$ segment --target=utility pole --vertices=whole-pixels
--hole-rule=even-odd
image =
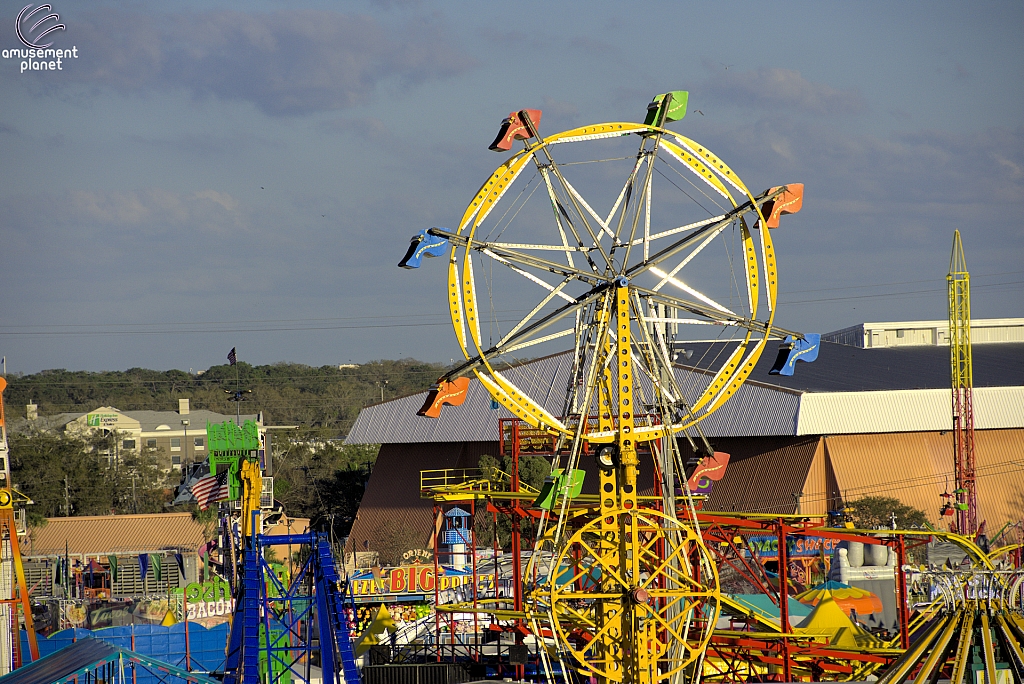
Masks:
[[[181,458],[182,470],[186,470],[186,464],[192,463],[188,456],[188,450],[189,446],[187,429],[190,424],[190,419],[180,419],[184,430],[184,440],[182,457]]]
[[[65,517],[70,517],[70,501],[68,481],[66,475],[63,479],[64,487],[64,501],[65,499],[64,509]]]

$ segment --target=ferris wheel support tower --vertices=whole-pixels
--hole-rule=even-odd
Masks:
[[[970,334],[970,283],[959,231],[955,230],[949,272],[947,276],[949,304],[949,336],[951,367],[953,434],[954,441],[956,532],[972,536],[978,531],[974,437],[972,354]]]

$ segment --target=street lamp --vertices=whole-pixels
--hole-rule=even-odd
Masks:
[[[185,468],[184,464],[191,464],[191,459],[188,458],[188,442],[187,429],[190,423],[189,419],[182,419],[181,423],[184,429],[184,443],[183,466],[183,471]]]
[[[240,427],[240,402],[247,400],[245,396],[247,394],[251,394],[253,390],[247,389],[243,390],[239,389],[234,390],[225,390],[223,391],[229,395],[228,401],[236,402],[236,424]]]

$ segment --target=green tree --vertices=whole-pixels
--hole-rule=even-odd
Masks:
[[[16,486],[36,503],[28,508],[30,518],[36,525],[42,518],[69,515],[96,515],[114,513],[146,513],[162,511],[171,494],[165,476],[158,466],[157,455],[146,450],[139,452],[118,449],[122,436],[116,432],[91,434],[80,437],[42,432],[10,435],[12,478]]]
[[[168,480],[170,469],[170,459],[164,450],[145,447],[137,451],[120,448],[126,434],[116,431],[95,431],[84,437],[87,449],[100,457],[101,462],[107,465],[105,479],[110,488],[111,512],[120,514],[131,513],[161,513],[172,495]]]
[[[144,449],[139,452],[122,452],[122,457],[116,468],[112,468],[111,478],[114,488],[114,500],[117,513],[157,513],[165,510],[165,504],[169,502],[171,497],[171,488],[167,486],[166,477],[159,466],[161,458],[158,452],[148,449]]]
[[[379,445],[344,445],[330,442],[294,442],[284,444],[280,450],[275,449],[274,464],[274,480],[275,497],[290,515],[309,517],[312,525],[320,529],[327,529],[333,524],[336,537],[346,536],[350,530],[379,449]]]
[[[539,490],[545,478],[550,474],[551,465],[543,456],[527,455],[519,457],[519,481],[533,488]],[[497,488],[501,491],[509,491],[509,481],[503,475],[510,475],[513,469],[512,456],[504,456],[500,461],[495,457],[485,454],[480,457],[478,466],[487,478],[493,482],[492,486]]]
[[[36,503],[28,509],[30,518],[106,514],[111,512],[111,488],[107,476],[107,463],[82,440],[73,437],[43,433],[26,435],[9,435],[11,475],[14,485]]]
[[[852,520],[858,528],[865,529],[891,528],[892,516],[895,515],[897,528],[904,529],[915,527],[923,527],[927,522],[927,516],[925,512],[903,503],[896,498],[879,496],[869,496],[847,503]]]

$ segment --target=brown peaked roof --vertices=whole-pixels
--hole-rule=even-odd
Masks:
[[[36,556],[71,554],[102,555],[121,553],[129,554],[166,550],[194,552],[206,541],[204,524],[194,520],[190,512],[128,515],[85,516],[58,518],[48,518],[45,526],[32,528],[25,554]]]

